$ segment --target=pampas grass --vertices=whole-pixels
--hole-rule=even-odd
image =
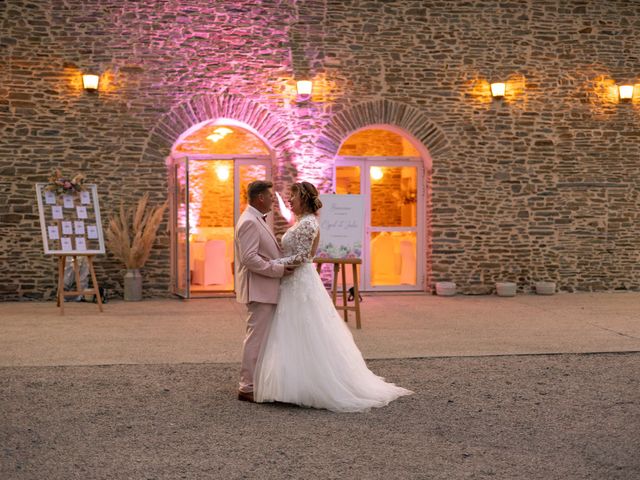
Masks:
[[[155,241],[157,230],[161,222],[167,206],[167,202],[159,206],[153,207],[148,206],[148,193],[145,193],[139,200],[136,207],[131,207],[125,210],[124,205],[121,204],[118,214],[110,216],[108,228],[106,234],[107,244],[110,250],[117,258],[123,262],[127,269],[138,269],[143,267],[149,257],[151,249]]]

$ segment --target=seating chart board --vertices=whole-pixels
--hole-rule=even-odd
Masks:
[[[82,255],[105,254],[105,248],[96,185],[92,184],[84,186],[84,190],[71,194],[60,194],[47,190],[48,183],[36,183],[36,190],[41,228],[45,254]]]

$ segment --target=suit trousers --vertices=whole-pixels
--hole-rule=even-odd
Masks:
[[[256,302],[251,302],[247,305],[248,315],[245,339],[243,345],[242,360],[240,378],[239,390],[243,392],[253,392],[254,387],[253,383],[255,367],[263,345],[266,340],[276,308],[276,304],[271,304]]]

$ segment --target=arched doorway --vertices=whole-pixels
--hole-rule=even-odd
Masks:
[[[364,291],[408,291],[424,289],[425,233],[425,197],[424,160],[415,145],[416,141],[398,128],[384,125],[372,125],[354,132],[340,146],[334,169],[334,192],[339,195],[362,195],[365,203],[365,224],[362,254],[363,260],[362,269],[359,274]]]
[[[172,292],[184,298],[213,296],[234,291],[234,275],[233,271],[234,253],[233,244],[235,223],[247,204],[246,187],[250,182],[260,179],[270,179],[272,174],[272,152],[263,138],[249,126],[232,120],[219,119],[200,123],[184,132],[174,145],[168,163],[170,173],[172,280]]]

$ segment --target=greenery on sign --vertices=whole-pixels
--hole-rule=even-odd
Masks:
[[[346,245],[334,245],[330,242],[319,247],[315,256],[319,258],[361,258],[361,242],[355,242],[350,248]]]

